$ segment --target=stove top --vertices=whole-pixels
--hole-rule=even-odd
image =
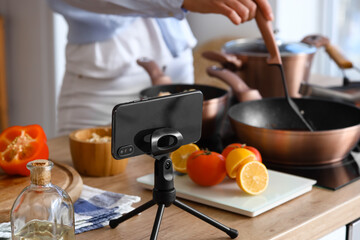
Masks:
[[[332,190],[337,190],[359,179],[360,179],[360,170],[359,166],[360,160],[360,154],[356,152],[351,152],[348,157],[341,161],[334,163],[321,165],[305,166],[300,166],[277,164],[264,161],[264,164],[270,169],[271,169],[308,178],[313,179],[317,181],[316,186],[321,187]]]

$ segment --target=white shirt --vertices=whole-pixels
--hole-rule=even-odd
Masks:
[[[185,39],[185,48],[179,53],[179,57],[174,57],[164,39],[163,32],[160,28],[157,19],[136,17],[115,31],[113,36],[106,40],[87,43],[68,43],[66,49],[66,71],[59,99],[58,112],[58,130],[60,134],[66,134],[75,129],[110,124],[112,108],[119,103],[133,100],[139,98],[139,91],[151,86],[150,78],[142,67],[137,65],[136,60],[140,58],[145,57],[155,60],[161,67],[166,66],[166,75],[170,76],[174,83],[194,83],[192,49],[197,43],[185,19],[179,22],[180,30],[175,32]],[[82,10],[74,8],[74,15],[67,15],[67,11],[61,12],[70,24],[74,24],[80,31],[88,19]],[[88,26],[85,32],[94,37],[94,33],[98,33],[94,28],[99,21],[91,21],[94,25]],[[175,8],[170,4],[179,1],[160,1],[143,1],[147,3],[157,2],[164,7]],[[101,3],[105,1],[85,0],[87,7],[93,5],[89,3]],[[172,14],[179,16],[185,13],[178,7]],[[131,0],[118,2],[124,3],[138,2]],[[111,1],[111,12],[115,9],[112,5],[116,1]],[[80,0],[73,1],[67,0],[67,2],[84,2]],[[61,2],[61,0],[48,0],[52,2]],[[102,13],[101,18],[108,17]],[[104,6],[97,8],[104,10]],[[107,29],[106,33],[111,32]]]

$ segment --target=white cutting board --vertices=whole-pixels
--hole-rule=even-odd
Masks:
[[[216,186],[208,187],[203,187],[196,184],[186,175],[175,175],[174,181],[177,194],[177,196],[185,199],[215,207],[233,212],[251,217],[254,217],[281,204],[297,197],[311,190],[316,181],[314,180],[275,171],[269,169],[269,183],[267,189],[260,195],[254,196],[244,193],[237,185],[235,180],[231,180],[226,177],[224,181]],[[150,174],[137,178],[137,181],[142,184],[146,189],[153,189],[154,175]]]

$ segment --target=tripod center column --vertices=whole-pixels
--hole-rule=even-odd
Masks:
[[[155,160],[155,164],[154,183],[153,195],[155,202],[159,203],[164,204],[167,206],[171,205],[171,203],[175,201],[176,195],[176,191],[174,187],[174,179],[172,162],[168,155],[166,155],[157,160]]]

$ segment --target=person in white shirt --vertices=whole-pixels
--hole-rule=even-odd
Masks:
[[[57,119],[58,131],[60,135],[67,134],[76,129],[110,124],[112,108],[119,103],[137,99],[141,90],[151,86],[150,78],[144,69],[136,64],[136,60],[145,57],[155,60],[159,66],[166,66],[166,75],[171,77],[173,83],[194,83],[192,48],[196,45],[196,41],[185,18],[187,10],[202,13],[217,13],[225,15],[236,25],[254,18],[257,4],[268,20],[272,20],[272,10],[267,0],[257,0],[256,3],[250,0],[158,0],[154,1],[142,0],[137,1],[131,0],[48,0],[50,8],[64,17],[68,24],[68,42],[66,48],[66,67],[58,103]]]

